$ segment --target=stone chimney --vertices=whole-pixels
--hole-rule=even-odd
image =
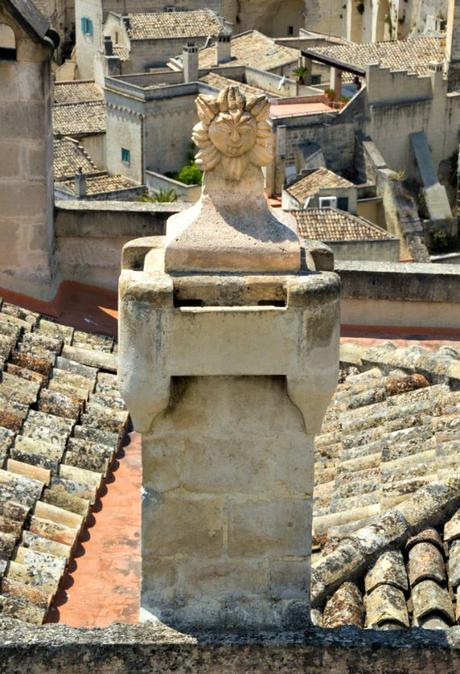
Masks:
[[[232,60],[231,47],[231,36],[224,34],[220,34],[217,39],[216,47],[217,51],[217,65],[227,63]]]
[[[192,82],[197,82],[199,78],[199,67],[198,48],[194,43],[189,43],[184,48],[182,53],[183,67],[184,81],[185,83]]]
[[[199,122],[192,136],[200,150],[195,159],[204,172],[202,197],[194,207],[168,219],[166,236],[135,240],[125,246],[119,287],[120,305],[119,384],[137,432],[142,433],[143,465],[141,619],[161,621],[177,629],[193,631],[204,629],[216,632],[262,630],[303,632],[309,621],[309,593],[314,442],[338,379],[339,280],[332,270],[332,254],[320,243],[301,244],[290,216],[270,210],[265,197],[262,168],[272,160],[272,130],[268,122],[269,100],[260,97],[246,100],[237,87],[228,87],[215,98],[197,96]]]
[[[83,172],[81,167],[79,167],[75,174],[74,181],[74,187],[77,198],[81,198],[85,197],[87,193],[86,184],[86,178]]]
[[[112,39],[110,35],[104,35],[104,52],[106,56],[113,56],[113,44]]]

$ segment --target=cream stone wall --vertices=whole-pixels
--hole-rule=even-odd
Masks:
[[[458,330],[460,326],[458,318],[460,314],[460,302],[440,302],[436,304],[429,301],[409,302],[401,300],[397,301],[360,298],[348,298],[343,301],[342,308],[342,324],[348,326],[360,326],[364,325],[412,328],[424,329],[429,328],[433,330],[450,329]]]
[[[312,31],[341,36],[345,29],[346,14],[343,8],[345,4],[344,0],[231,0],[227,4],[227,17],[235,21],[235,32],[253,29],[259,30],[271,36],[285,36],[289,34],[289,27],[292,27],[294,36],[298,34],[300,28],[306,28]]]
[[[275,625],[308,619],[307,597],[311,548],[311,540],[307,532],[311,524],[311,498],[313,486],[313,440],[306,437],[301,414],[286,395],[285,380],[281,377],[191,377],[175,380],[170,406],[156,423],[154,433],[143,436],[143,572],[142,605],[165,622],[210,625],[226,621],[228,628],[250,622],[250,615],[264,616]],[[179,551],[188,561],[178,558]]]
[[[103,6],[102,0],[75,0],[75,17],[76,39],[76,57],[78,69],[78,79],[94,79],[95,73],[95,59],[102,47]],[[82,31],[82,20],[83,16],[89,19],[93,22],[93,35],[84,35]]]
[[[122,74],[126,74],[144,72],[153,67],[164,66],[168,60],[181,54],[184,47],[190,42],[190,38],[186,37],[185,38],[152,40],[135,40],[130,43],[130,58],[126,61],[122,63]],[[207,35],[202,37],[193,38],[193,43],[198,47],[204,47],[207,39]]]
[[[346,21],[347,27],[345,35],[348,39],[358,42],[372,42],[395,39],[401,39],[434,30],[445,30],[449,0],[363,0],[359,2],[355,0],[347,0]]]
[[[113,174],[121,174],[143,184],[143,116],[127,109],[117,109],[109,105],[107,109],[107,132],[106,136],[107,158],[107,170]],[[122,148],[129,150],[131,159],[129,164],[122,161]]]
[[[366,125],[366,132],[374,141],[389,166],[396,171],[404,170],[410,176],[414,175],[415,166],[409,140],[409,134],[418,131],[425,131],[431,148],[434,164],[437,169],[441,161],[451,156],[458,148],[458,129],[460,125],[460,93],[447,94],[447,82],[443,77],[442,69],[438,72],[433,72],[431,77],[419,78],[401,73],[393,73],[387,70],[370,67],[370,99],[372,106],[372,113]],[[398,101],[393,98],[396,90],[402,90],[406,93],[405,100]],[[388,143],[388,138],[392,138],[392,142]]]
[[[2,5],[0,11],[0,22],[9,25],[15,33],[18,58],[14,61],[0,60],[0,287],[44,297],[53,295],[53,196],[50,62],[52,50],[31,38],[7,13]]]
[[[198,120],[194,107],[195,93],[174,98],[166,98],[152,101],[146,106],[145,157],[148,158],[146,168],[162,173],[177,171],[187,163],[187,153],[189,149],[191,132],[194,125]]]

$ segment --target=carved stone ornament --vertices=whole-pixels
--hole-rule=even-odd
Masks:
[[[196,157],[196,163],[205,172],[211,171],[221,164],[225,176],[230,180],[240,181],[249,164],[260,167],[268,165],[272,158],[272,129],[267,120],[270,107],[268,99],[263,95],[247,101],[237,87],[228,87],[221,92],[217,98],[206,96],[199,96],[196,102],[200,123],[194,127],[192,138],[200,150]]]
[[[226,87],[217,97],[199,95],[196,102],[200,122],[194,128],[192,137],[199,150],[195,162],[204,172],[201,199],[192,207],[168,220],[165,266],[167,272],[220,271],[297,273],[300,268],[300,244],[294,219],[290,215],[272,210],[269,206],[264,191],[264,178],[261,168],[273,161],[272,128],[268,121],[270,102],[264,95],[247,100],[237,86]]]

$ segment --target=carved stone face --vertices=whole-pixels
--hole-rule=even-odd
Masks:
[[[251,114],[245,113],[239,116],[232,115],[229,113],[220,113],[211,123],[209,127],[209,137],[214,146],[224,155],[232,158],[242,156],[251,150],[255,145],[257,133],[257,123],[255,119]]]

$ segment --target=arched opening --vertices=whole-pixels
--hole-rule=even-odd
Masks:
[[[16,60],[16,39],[15,34],[11,27],[5,24],[0,23],[0,60]]]

